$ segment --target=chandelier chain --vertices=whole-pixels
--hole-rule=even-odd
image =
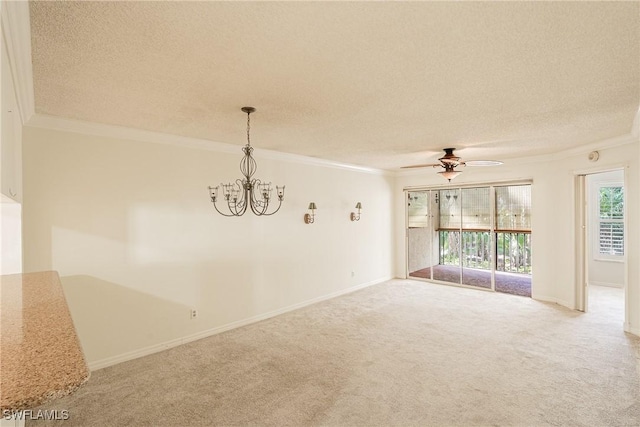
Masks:
[[[250,112],[248,112],[247,115],[247,145],[251,146],[250,145]]]

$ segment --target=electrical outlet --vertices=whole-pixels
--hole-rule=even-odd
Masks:
[[[193,319],[197,318],[198,314],[197,310],[195,309],[191,309],[190,315],[191,319]]]

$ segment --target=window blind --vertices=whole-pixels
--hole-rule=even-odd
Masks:
[[[460,189],[448,189],[446,190],[439,190],[439,199],[440,221],[439,225],[441,229],[459,229],[461,225],[461,216],[460,193]]]
[[[531,231],[531,185],[518,185],[516,186],[508,186],[496,187],[496,229],[500,230]]]
[[[429,191],[424,192],[407,192],[408,201],[407,199],[408,207],[408,224],[409,228],[424,227],[428,226],[428,216],[429,208],[428,204],[429,200]]]
[[[606,222],[600,222],[599,231],[599,250],[600,254],[617,255],[624,255],[624,233],[623,224],[618,222]]]
[[[475,188],[462,189],[462,229],[490,230],[491,224],[490,199],[490,187],[479,187]]]

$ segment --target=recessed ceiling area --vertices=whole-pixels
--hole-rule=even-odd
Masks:
[[[407,165],[432,162],[442,155],[442,148],[453,147],[466,160],[483,159],[506,160],[519,157],[552,153],[629,133],[640,104],[640,2],[64,2],[30,1],[35,104],[36,113],[191,137],[243,146],[246,141],[246,117],[239,109],[246,104],[258,108],[252,116],[252,146],[393,171]]]

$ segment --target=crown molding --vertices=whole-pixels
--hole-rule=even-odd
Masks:
[[[318,166],[370,174],[394,177],[394,173],[388,170],[372,168],[358,165],[344,163],[318,158],[301,155],[270,150],[265,150],[256,148],[254,152],[264,158],[300,164],[304,164],[314,166]]]
[[[144,130],[70,119],[54,116],[39,114],[34,114],[26,124],[27,127],[61,131],[119,139],[162,144],[225,153],[236,154],[241,150],[239,145]],[[254,152],[262,158],[293,163],[332,168],[386,176],[397,177],[411,176],[425,174],[425,169],[392,171],[336,162],[328,160],[295,154],[256,148]],[[512,165],[520,165],[553,161],[587,153],[596,150],[601,150],[638,142],[638,137],[630,134],[620,136],[595,142],[553,153],[535,156],[506,159],[505,163]]]
[[[26,127],[67,132],[101,137],[162,144],[221,152],[226,153],[238,153],[241,149],[237,145],[222,143],[200,139],[138,129],[120,126],[71,119],[55,116],[40,114],[36,114],[26,123]]]
[[[539,162],[546,162],[565,159],[576,156],[590,153],[591,151],[609,149],[637,142],[638,139],[631,134],[627,134],[589,143],[553,153],[537,156],[514,159],[514,162],[510,161],[510,163],[519,164],[523,164]]]
[[[29,1],[7,1],[3,0],[1,6],[1,18],[2,32],[9,59],[15,92],[22,123],[26,124],[35,113],[35,103],[33,83],[33,75],[31,51]]]
[[[64,118],[60,117],[40,114],[34,114],[26,124],[27,127],[75,133],[103,137],[169,145],[224,153],[237,154],[241,152],[241,146],[202,139],[169,134],[132,128]],[[324,167],[378,175],[393,176],[393,172],[385,170],[365,167],[356,165],[342,163],[306,156],[263,149],[254,148],[254,153],[262,158],[293,163]]]

